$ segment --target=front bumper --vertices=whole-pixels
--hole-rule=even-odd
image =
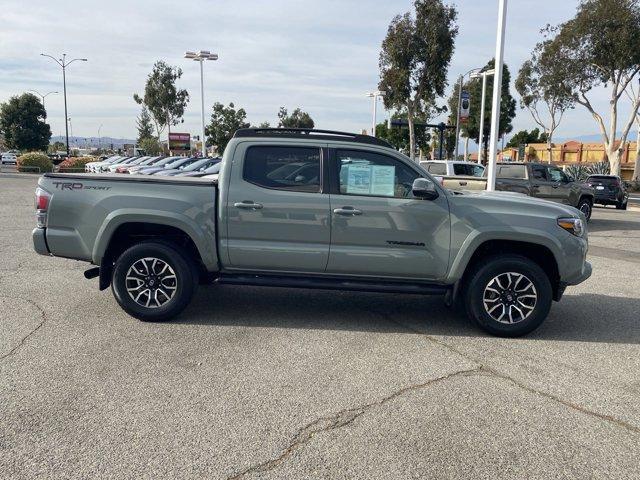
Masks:
[[[567,285],[577,285],[587,280],[592,274],[592,265],[588,262],[584,260],[582,267],[581,271],[580,271],[575,274],[570,278],[564,280]]]
[[[32,232],[32,237],[34,246],[34,250],[41,255],[47,255],[47,256],[51,255],[46,242],[45,235],[45,228],[36,228]]]

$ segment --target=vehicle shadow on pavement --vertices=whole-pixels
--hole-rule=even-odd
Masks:
[[[464,337],[484,337],[489,336],[471,323],[460,309],[448,309],[440,296],[404,295],[259,287],[202,286],[191,305],[174,323],[225,326],[238,326],[267,328],[314,329],[457,336]],[[566,295],[560,303],[553,303],[549,317],[538,330],[523,338],[529,340],[546,340],[640,344],[640,299],[608,296],[597,294]]]
[[[592,217],[588,225],[588,232],[592,233],[619,230],[640,230],[640,221],[634,218],[630,218],[627,211],[606,208],[607,214],[612,214],[618,217],[614,219]],[[594,214],[598,212],[598,210],[594,210]]]

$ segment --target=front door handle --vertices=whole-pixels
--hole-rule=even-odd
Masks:
[[[244,202],[240,202],[234,203],[234,207],[242,209],[252,210],[256,210],[264,208],[263,207],[263,205],[259,203],[256,203],[252,201],[242,201]]]
[[[353,216],[362,215],[363,212],[350,206],[343,206],[345,207],[333,209],[335,210],[332,211],[336,214],[346,216]]]

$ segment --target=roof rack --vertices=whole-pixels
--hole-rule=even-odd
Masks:
[[[284,138],[299,138],[304,137],[322,140],[335,140],[375,145],[393,148],[389,143],[381,139],[371,136],[338,131],[316,129],[294,128],[247,128],[237,130],[234,135],[235,138],[242,137],[261,137]]]

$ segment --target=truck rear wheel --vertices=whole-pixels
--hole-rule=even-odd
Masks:
[[[527,258],[517,255],[491,256],[476,266],[468,278],[465,288],[467,315],[484,330],[495,335],[507,337],[515,337],[527,334],[536,329],[548,316],[552,300],[552,288],[548,277],[539,265]]]
[[[188,257],[170,245],[157,242],[144,242],[128,248],[117,260],[113,271],[112,288],[114,296],[121,307],[132,316],[144,321],[163,321],[171,319],[184,310],[192,298],[196,284],[196,275]]]

